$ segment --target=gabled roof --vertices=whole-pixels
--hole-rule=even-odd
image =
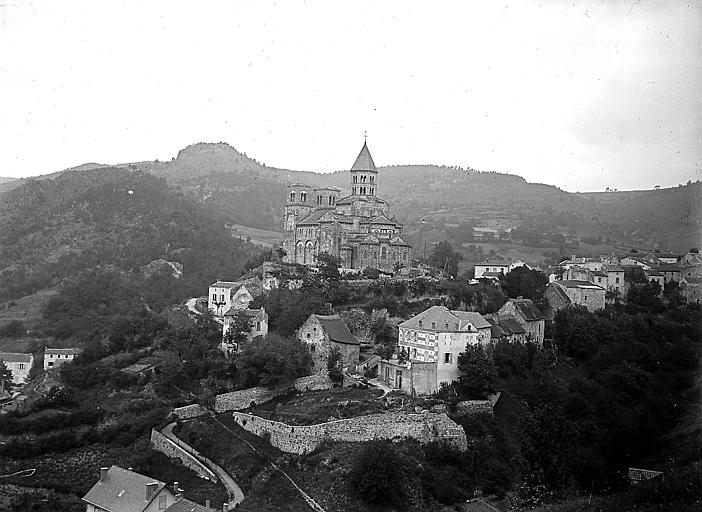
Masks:
[[[243,313],[249,317],[254,317],[254,318],[263,312],[263,308],[255,309],[238,309],[232,306],[222,316],[234,316],[240,313]]]
[[[602,269],[607,272],[624,272],[624,269],[617,265],[609,264],[602,264]]]
[[[227,288],[234,288],[240,286],[239,282],[218,281],[210,285],[210,287]]]
[[[484,260],[486,261],[476,264],[476,266],[500,266],[509,267],[510,263],[511,262],[499,260]]]
[[[0,355],[0,361],[11,363],[29,363],[32,361],[33,355],[29,353],[6,353],[2,352]]]
[[[360,343],[356,337],[351,333],[346,325],[338,315],[323,315],[313,314],[312,316],[317,319],[331,340],[340,343],[355,345],[359,345]]]
[[[164,512],[211,512],[214,510],[211,508],[207,508],[203,506],[184,498],[180,498],[180,499],[164,510]]]
[[[588,281],[580,280],[563,280],[554,282],[554,283],[566,288],[600,290],[605,290],[600,286],[595,284]]]
[[[374,163],[366,143],[365,142],[350,171],[377,171],[376,167]]]
[[[507,316],[499,321],[499,326],[505,333],[507,335],[523,334],[526,333],[525,329],[519,323],[515,318],[511,316]]]
[[[480,314],[476,312],[451,310],[453,311],[450,312],[464,322],[469,322],[473,325],[478,329],[490,328],[490,323]]]
[[[418,329],[437,332],[452,332],[463,331],[469,323],[479,329],[490,327],[490,323],[479,314],[474,312],[452,311],[444,306],[434,306],[399,324],[400,327],[414,329]]]
[[[547,286],[547,290],[551,290],[559,296],[561,300],[568,304],[571,303],[571,300],[562,287],[557,285],[556,282],[552,282]]]
[[[389,218],[386,215],[382,214],[375,217],[370,220],[370,224],[383,224],[394,225],[397,223]]]
[[[108,471],[103,481],[98,481],[82,499],[91,504],[111,512],[142,512],[164,488],[166,484],[158,480],[113,465]],[[145,499],[146,484],[155,483],[155,489],[149,499]]]
[[[81,353],[83,349],[77,348],[53,348],[45,347],[44,353],[47,354],[73,355],[77,355]]]
[[[702,279],[701,277],[687,276],[682,278],[686,283],[691,284],[697,285],[702,284]]]
[[[390,241],[390,245],[408,246],[409,248],[409,244],[402,239],[401,237],[396,235]]]
[[[528,299],[509,299],[508,302],[512,302],[523,317],[528,321],[535,321],[544,319],[545,317],[543,314],[533,302],[532,300]]]
[[[311,213],[307,216],[297,222],[297,226],[309,225],[313,225],[317,224],[322,216],[328,212],[328,210],[316,210]]]

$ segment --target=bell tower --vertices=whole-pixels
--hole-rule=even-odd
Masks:
[[[378,177],[378,172],[368,148],[366,140],[350,171],[351,179],[350,188],[351,192],[351,196],[372,197],[377,195]]]

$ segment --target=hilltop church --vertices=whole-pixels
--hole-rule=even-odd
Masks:
[[[284,215],[284,237],[283,248],[286,253],[285,262],[314,265],[319,254],[328,253],[338,258],[341,268],[354,269],[375,268],[392,272],[403,267],[410,268],[411,248],[403,239],[403,226],[395,217],[390,215],[390,205],[377,195],[379,185],[378,172],[365,142],[350,171],[350,185],[351,195],[341,198],[339,189],[332,187],[313,188],[299,184],[289,186]]]

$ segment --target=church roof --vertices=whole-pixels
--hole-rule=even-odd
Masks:
[[[375,217],[370,220],[370,224],[396,225],[398,223],[397,222],[390,219],[386,216],[386,215],[382,214]]]
[[[368,148],[365,142],[362,148],[351,169],[351,171],[377,171],[371,155]]]
[[[400,245],[409,247],[409,244],[403,240],[400,236],[394,236],[390,241],[390,245]]]
[[[355,196],[351,195],[350,196],[346,196],[336,201],[336,205],[340,205],[351,204],[356,201],[375,202],[375,203],[388,204],[388,202],[377,196],[367,196],[359,195]]]
[[[297,226],[310,225],[316,225],[319,221],[322,216],[327,213],[328,210],[318,210],[313,212],[309,215],[305,217],[297,223]]]

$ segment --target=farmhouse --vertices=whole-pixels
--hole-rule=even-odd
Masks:
[[[499,310],[497,314],[499,319],[513,318],[526,330],[526,339],[542,346],[544,340],[545,320],[545,316],[531,300],[519,297],[516,299],[509,299]]]
[[[240,347],[235,343],[229,342],[227,338],[228,333],[233,324],[235,316],[242,313],[246,316],[251,330],[247,335],[247,339],[250,340],[259,336],[266,336],[268,333],[268,315],[264,308],[256,309],[241,309],[231,308],[224,314],[223,329],[222,336],[224,337],[219,349],[226,355],[239,352]]]
[[[544,296],[553,310],[557,311],[571,305],[577,305],[585,307],[591,312],[599,309],[603,309],[605,305],[605,296],[606,292],[604,288],[588,281],[578,280],[565,280],[563,281],[555,281],[549,284],[544,292]]]
[[[26,382],[30,371],[33,366],[34,360],[33,354],[29,353],[0,353],[0,359],[12,373],[12,380],[14,384],[22,384]]]
[[[48,370],[69,361],[71,361],[83,351],[79,348],[53,348],[45,347],[44,354],[44,370]]]
[[[329,354],[332,349],[338,349],[342,356],[344,367],[353,366],[359,361],[360,351],[360,342],[350,331],[339,315],[325,315],[311,314],[298,331],[298,338],[307,345],[312,355],[315,372],[322,372],[327,370],[327,363]]]

